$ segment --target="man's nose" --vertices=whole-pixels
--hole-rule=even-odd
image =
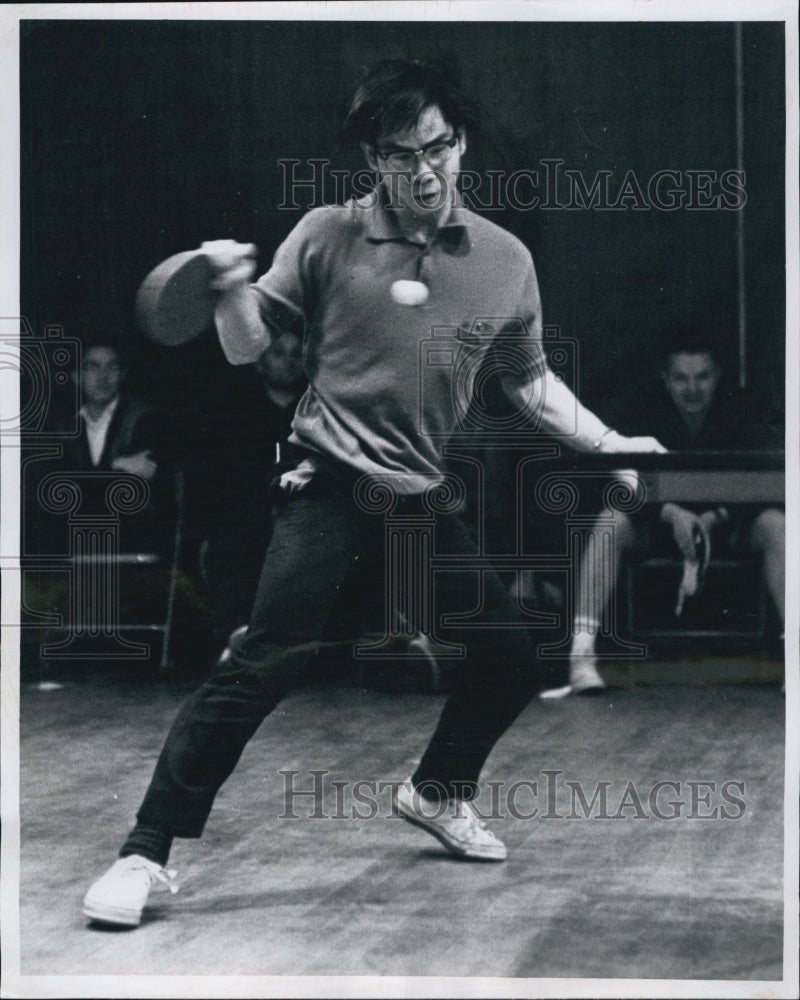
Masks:
[[[434,169],[429,163],[427,158],[428,154],[424,151],[418,151],[413,154],[414,158],[413,176],[419,176],[420,174],[435,173]]]

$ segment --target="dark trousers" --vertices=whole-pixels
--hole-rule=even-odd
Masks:
[[[217,792],[238,762],[243,749],[265,717],[300,680],[307,663],[340,614],[344,616],[358,596],[385,589],[386,539],[385,514],[368,514],[354,501],[352,487],[319,476],[302,492],[278,508],[246,638],[223,673],[211,677],[183,705],[168,736],[137,818],[143,824],[165,827],[178,837],[200,837]],[[472,797],[481,769],[496,742],[525,706],[539,686],[533,647],[524,626],[508,625],[519,618],[514,604],[489,564],[482,564],[482,575],[475,571],[476,544],[457,514],[439,514],[433,528],[434,555],[471,556],[469,569],[436,571],[433,597],[421,595],[420,607],[431,598],[437,622],[449,614],[481,611],[467,629],[442,627],[441,635],[449,641],[462,641],[468,650],[456,669],[456,679],[433,736],[414,776],[415,785],[425,781],[467,798]],[[396,514],[424,512],[419,497],[398,500]],[[477,580],[483,576],[481,609]]]

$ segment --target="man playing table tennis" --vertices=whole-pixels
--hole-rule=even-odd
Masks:
[[[382,63],[365,78],[352,100],[344,128],[358,140],[379,181],[373,193],[342,207],[321,207],[308,212],[280,248],[269,271],[252,286],[253,248],[226,241],[203,245],[216,273],[218,334],[230,363],[251,363],[266,349],[275,331],[303,327],[303,362],[309,385],[295,412],[292,437],[297,461],[279,479],[280,502],[246,637],[232,655],[225,672],[211,678],[184,704],[166,740],[133,829],[112,868],[88,890],[83,911],[97,921],[136,926],[152,885],[170,878],[164,869],[173,837],[200,837],[215,797],[260,723],[299,679],[343,601],[358,601],[359,588],[384,587],[386,504],[398,515],[435,519],[436,554],[469,554],[473,571],[438,573],[433,594],[416,602],[422,616],[435,613],[436,624],[475,607],[478,549],[456,513],[442,470],[442,448],[469,400],[471,377],[491,346],[509,354],[506,392],[538,424],[579,451],[632,452],[663,450],[653,438],[623,438],[586,410],[548,370],[541,348],[541,309],[536,276],[529,252],[516,238],[458,204],[457,178],[474,112],[454,77],[439,65],[401,60]],[[525,629],[491,625],[516,620],[515,606],[489,564],[484,562],[481,627],[445,629],[448,640],[464,644],[465,654],[435,732],[410,780],[393,782],[398,813],[438,838],[452,855],[471,860],[502,861],[507,850],[471,807],[482,768],[494,745],[536,691],[533,649]]]
[[[541,691],[540,698],[555,698],[605,687],[596,665],[596,640],[601,616],[609,606],[623,558],[630,553],[656,549],[681,556],[685,566],[676,601],[676,615],[680,615],[685,601],[700,590],[703,569],[714,546],[755,553],[761,557],[763,578],[782,625],[784,620],[785,518],[783,510],[773,507],[755,506],[707,508],[667,503],[650,512],[650,516],[634,517],[619,511],[602,511],[601,519],[615,522],[615,546],[594,551],[598,531],[590,534],[580,569],[570,655],[569,685]],[[772,431],[754,418],[754,409],[736,389],[721,385],[722,368],[714,339],[700,327],[684,327],[672,330],[664,337],[659,382],[651,392],[636,391],[616,402],[616,425],[655,435],[673,451],[752,451],[770,448]]]

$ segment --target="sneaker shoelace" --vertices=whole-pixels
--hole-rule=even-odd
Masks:
[[[131,871],[138,868],[146,870],[150,876],[152,882],[155,888],[159,884],[167,887],[172,894],[177,893],[179,888],[175,880],[177,874],[176,870],[164,868],[156,863],[145,858],[141,858],[131,866]]]
[[[454,818],[457,822],[463,823],[465,836],[469,839],[474,839],[478,836],[480,832],[486,830],[486,824],[478,816],[469,802],[461,801],[458,813]]]

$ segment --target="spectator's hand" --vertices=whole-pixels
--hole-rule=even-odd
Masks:
[[[686,598],[694,596],[698,591],[700,587],[700,580],[699,565],[696,561],[692,562],[687,560],[684,564],[682,578],[679,587],[678,595],[675,610],[675,616],[680,618]]]
[[[157,469],[157,464],[152,460],[150,451],[147,450],[129,455],[120,456],[113,460],[112,464],[112,468],[132,474],[137,475],[144,479],[149,481],[155,476]]]
[[[709,536],[713,529],[720,525],[727,523],[729,519],[729,513],[726,507],[720,507],[707,511],[700,515],[699,519],[702,525],[706,530]]]
[[[686,598],[694,596],[701,587],[705,566],[706,556],[710,551],[710,541],[707,524],[699,517],[692,512],[669,502],[662,507],[661,518],[671,525],[674,540],[684,560],[683,573],[679,588],[675,612],[676,618],[681,615]],[[705,565],[699,564],[702,555]]]
[[[674,539],[684,559],[684,569],[675,610],[676,616],[680,616],[686,598],[693,596],[700,590],[711,555],[711,531],[716,525],[724,523],[728,520],[728,512],[724,507],[705,512],[699,516],[672,503],[667,503],[662,507],[661,518],[671,525]]]
[[[255,273],[257,248],[252,244],[245,244],[232,240],[227,239],[203,242],[200,248],[206,256],[213,273],[212,286],[215,290],[224,292],[249,283]]]
[[[667,449],[660,444],[655,438],[647,436],[635,437],[626,437],[619,434],[615,431],[610,431],[602,437],[599,449],[601,453],[666,453]]]
[[[707,521],[692,512],[673,503],[667,503],[662,507],[661,519],[671,526],[674,540],[683,558],[687,562],[698,565],[700,561],[700,553],[698,553],[698,542],[703,542],[702,549],[703,553],[710,553],[710,539]]]

